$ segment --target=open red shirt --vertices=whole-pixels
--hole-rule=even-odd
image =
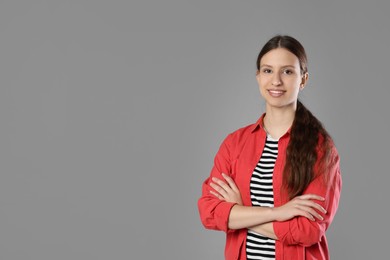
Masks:
[[[202,187],[202,195],[198,201],[198,206],[202,223],[206,228],[225,231],[227,235],[225,250],[225,259],[232,260],[242,259],[246,260],[246,243],[247,229],[232,230],[228,228],[228,222],[230,211],[234,204],[220,200],[208,192],[212,189],[209,185],[212,177],[223,179],[221,173],[227,174],[233,178],[241,193],[243,204],[251,207],[250,188],[250,178],[264,148],[266,137],[262,124],[264,114],[255,123],[241,128],[229,134],[222,143],[215,157],[210,177],[205,180]],[[305,217],[298,217],[282,222],[273,222],[274,231],[277,237],[275,248],[275,260],[286,259],[291,260],[300,259],[330,259],[325,234],[334,217],[338,207],[342,183],[339,167],[339,157],[336,149],[333,145],[331,154],[332,159],[326,173],[327,177],[327,183],[321,174],[312,181],[306,189],[303,194],[313,193],[325,198],[324,202],[315,201],[327,210],[324,220],[311,221]],[[282,190],[282,175],[286,157],[286,150],[290,137],[290,130],[279,139],[278,156],[275,164],[273,176],[274,206],[278,207],[286,203],[289,199]],[[317,164],[315,170],[319,168]]]

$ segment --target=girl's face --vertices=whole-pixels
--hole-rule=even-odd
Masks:
[[[299,90],[305,86],[308,76],[307,74],[301,75],[299,59],[291,52],[284,48],[278,48],[270,51],[263,56],[260,61],[260,69],[256,75],[257,80],[261,94],[266,101],[267,107],[284,108],[296,108],[296,106]]]

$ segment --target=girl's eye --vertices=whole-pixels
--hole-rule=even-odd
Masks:
[[[284,73],[288,75],[294,74],[293,73],[293,71],[291,70],[285,70]]]
[[[263,72],[266,73],[271,73],[271,70],[269,69],[264,69]]]

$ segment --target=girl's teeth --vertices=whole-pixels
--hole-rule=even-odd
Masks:
[[[269,91],[270,95],[276,97],[281,96],[284,92],[285,91],[270,90]]]

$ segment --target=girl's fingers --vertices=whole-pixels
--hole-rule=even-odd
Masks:
[[[297,210],[297,215],[305,217],[308,219],[312,220],[310,221],[315,221],[315,218],[308,212],[297,206],[296,208]]]
[[[312,208],[314,208],[318,210],[324,214],[328,213],[327,212],[322,206],[316,203],[313,203]]]
[[[211,190],[209,192],[216,197],[221,200],[225,200],[224,197],[215,192]]]
[[[235,183],[231,177],[223,173],[222,174],[222,175],[229,185],[235,192],[236,190],[237,192],[238,188]]]
[[[211,181],[210,185],[213,189],[219,193],[222,197],[227,197],[227,194],[226,190],[225,190],[218,185],[212,182]]]
[[[318,195],[314,194],[307,194],[299,196],[296,198],[308,200],[314,200],[312,199],[317,200],[323,201],[326,200],[322,197]]]
[[[304,211],[308,213],[311,217],[310,219],[313,220],[313,217],[317,218],[319,220],[323,220],[324,218],[316,211],[312,208],[311,207],[303,206],[299,205],[301,206],[297,206],[298,209]]]
[[[297,204],[302,205],[309,207],[314,208],[323,213],[326,214],[327,212],[322,206],[317,203],[314,202],[309,200],[301,200],[301,199],[297,201]]]
[[[227,193],[230,189],[231,190],[230,186],[226,184],[226,183],[219,179],[215,177],[214,178],[213,176],[212,181],[215,183],[225,190]]]
[[[315,219],[312,215],[307,212],[302,210],[301,212],[303,213],[303,216],[311,220],[311,221],[315,221]]]

